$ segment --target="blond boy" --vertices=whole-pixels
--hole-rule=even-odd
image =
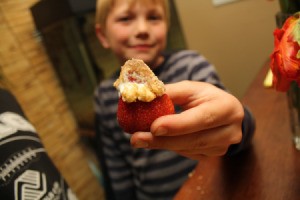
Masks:
[[[111,49],[118,59],[121,65],[127,60],[133,58],[143,59],[160,79],[167,84],[167,93],[178,107],[178,114],[162,117],[153,122],[151,132],[137,132],[131,136],[123,132],[117,123],[116,116],[118,94],[113,85],[119,72],[109,79],[101,82],[95,93],[96,122],[100,159],[106,185],[107,199],[156,199],[172,199],[180,187],[201,158],[208,156],[218,156],[238,152],[249,144],[254,131],[254,121],[248,110],[243,108],[240,102],[226,91],[214,68],[203,56],[193,51],[183,50],[170,53],[165,52],[169,22],[168,1],[162,0],[98,0],[97,5],[95,30],[100,42],[106,48]]]

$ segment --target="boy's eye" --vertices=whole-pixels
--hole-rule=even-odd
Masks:
[[[121,17],[120,17],[116,20],[122,22],[127,22],[131,20],[133,18],[129,16],[123,16]]]
[[[157,20],[161,20],[162,18],[162,16],[161,15],[153,14],[151,15],[149,15],[148,18],[150,20],[156,21]]]

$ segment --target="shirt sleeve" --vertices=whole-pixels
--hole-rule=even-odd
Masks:
[[[0,193],[1,199],[49,199],[49,198],[73,200],[77,199],[75,195],[69,187],[64,178],[60,173],[48,155],[40,139],[37,134],[35,129],[25,116],[19,104],[13,95],[6,90],[0,89],[0,173]]]
[[[246,107],[244,107],[244,118],[242,124],[242,139],[240,143],[231,145],[226,155],[234,155],[240,152],[250,146],[255,130],[256,126],[255,120],[252,114],[248,108]]]
[[[114,138],[114,134],[119,131],[114,131],[113,133],[106,128],[106,124],[108,123],[112,124],[109,121],[109,113],[103,111],[104,109],[102,109],[104,105],[103,98],[101,97],[101,93],[96,90],[95,97],[95,103],[96,115],[95,120],[96,128],[97,148],[99,159],[104,180],[104,184],[105,194],[107,199],[118,200],[120,199],[125,200],[132,200],[136,199],[135,195],[135,191],[132,176],[132,172],[131,168],[129,164],[126,160],[126,156],[120,148],[120,143],[122,143],[122,140]],[[115,114],[113,114],[113,115],[115,119]],[[110,109],[105,109],[106,111]]]

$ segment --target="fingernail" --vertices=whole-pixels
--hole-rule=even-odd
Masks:
[[[148,143],[142,140],[139,140],[135,142],[134,147],[137,148],[146,148],[150,145]]]
[[[157,136],[159,136],[166,135],[168,131],[166,131],[168,130],[162,127],[160,127],[155,131],[154,135]]]

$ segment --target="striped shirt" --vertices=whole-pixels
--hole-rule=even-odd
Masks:
[[[130,142],[130,135],[122,131],[118,124],[116,117],[118,99],[118,92],[113,86],[114,81],[118,78],[119,72],[111,78],[102,82],[95,92],[96,126],[99,145],[99,152],[102,170],[106,176],[105,181],[107,191],[111,190],[109,199],[123,199],[121,200],[148,199],[162,200],[172,199],[180,187],[187,178],[189,173],[193,170],[197,163],[197,161],[186,158],[179,155],[172,151],[162,150],[136,149],[131,147]],[[183,50],[171,54],[165,55],[165,60],[163,64],[154,70],[155,75],[165,83],[172,83],[184,80],[191,80],[207,82],[212,84],[220,88],[225,89],[219,79],[215,69],[204,57],[196,52],[188,50]],[[254,130],[254,124],[251,115],[245,113],[245,121],[243,127],[246,127],[244,135],[247,135],[246,139],[249,141]],[[238,144],[232,151],[239,151],[241,147]],[[245,146],[248,141],[243,141],[241,144]]]

